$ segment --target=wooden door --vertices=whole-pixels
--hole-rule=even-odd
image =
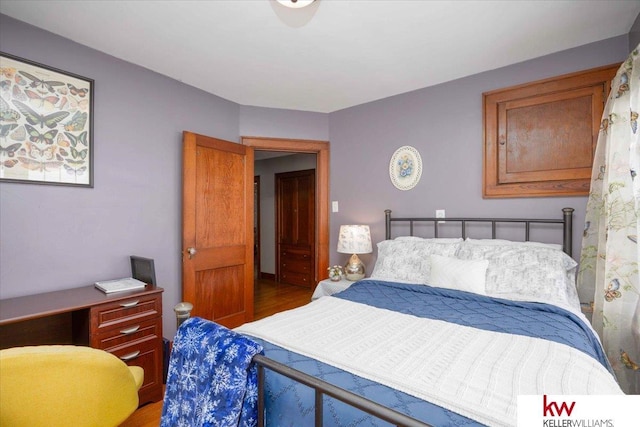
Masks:
[[[278,281],[291,284],[312,287],[316,285],[315,270],[315,170],[305,170],[276,174],[276,183],[277,225],[276,236],[278,249],[277,272]]]
[[[254,163],[253,148],[184,131],[183,136],[183,300],[194,305],[192,315],[212,320],[229,328],[233,328],[253,319],[253,174]]]

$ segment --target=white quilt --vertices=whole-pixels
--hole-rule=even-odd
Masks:
[[[431,402],[488,425],[511,426],[516,424],[517,395],[566,394],[623,394],[613,377],[596,359],[566,345],[535,338],[482,330],[441,321],[421,318],[331,297],[323,297],[305,306],[240,326],[236,331],[263,339],[287,349],[321,361],[360,376],[386,385]]]

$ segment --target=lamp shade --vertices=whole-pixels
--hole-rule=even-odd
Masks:
[[[337,253],[358,254],[372,253],[372,245],[370,233],[370,229],[368,225],[343,225],[340,227],[339,238],[337,248]]]

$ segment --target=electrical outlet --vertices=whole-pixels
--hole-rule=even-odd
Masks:
[[[335,213],[339,211],[339,206],[338,201],[332,201],[332,212]]]

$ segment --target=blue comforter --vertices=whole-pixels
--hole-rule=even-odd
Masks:
[[[467,326],[488,330],[536,337],[562,343],[578,349],[600,361],[605,367],[610,368],[599,342],[590,329],[574,314],[554,306],[537,303],[517,302],[478,295],[470,293],[427,286],[367,280],[355,283],[346,290],[333,296],[339,298],[426,318],[439,319]],[[331,366],[284,349],[262,340],[256,340],[263,345],[266,356],[290,366],[435,426],[471,426],[479,423],[445,409],[369,380],[351,374]],[[266,403],[268,426],[313,426],[314,395],[312,390],[267,370]],[[325,396],[324,426],[384,426],[389,425],[345,404]]]
[[[333,296],[356,302],[364,303],[373,306],[425,318],[437,319],[486,330],[540,338],[565,344],[578,349],[597,359],[612,372],[607,359],[597,339],[589,328],[577,315],[556,306],[541,303],[521,302],[490,297],[472,293],[428,286],[369,280],[364,280],[355,283],[346,290]]]

